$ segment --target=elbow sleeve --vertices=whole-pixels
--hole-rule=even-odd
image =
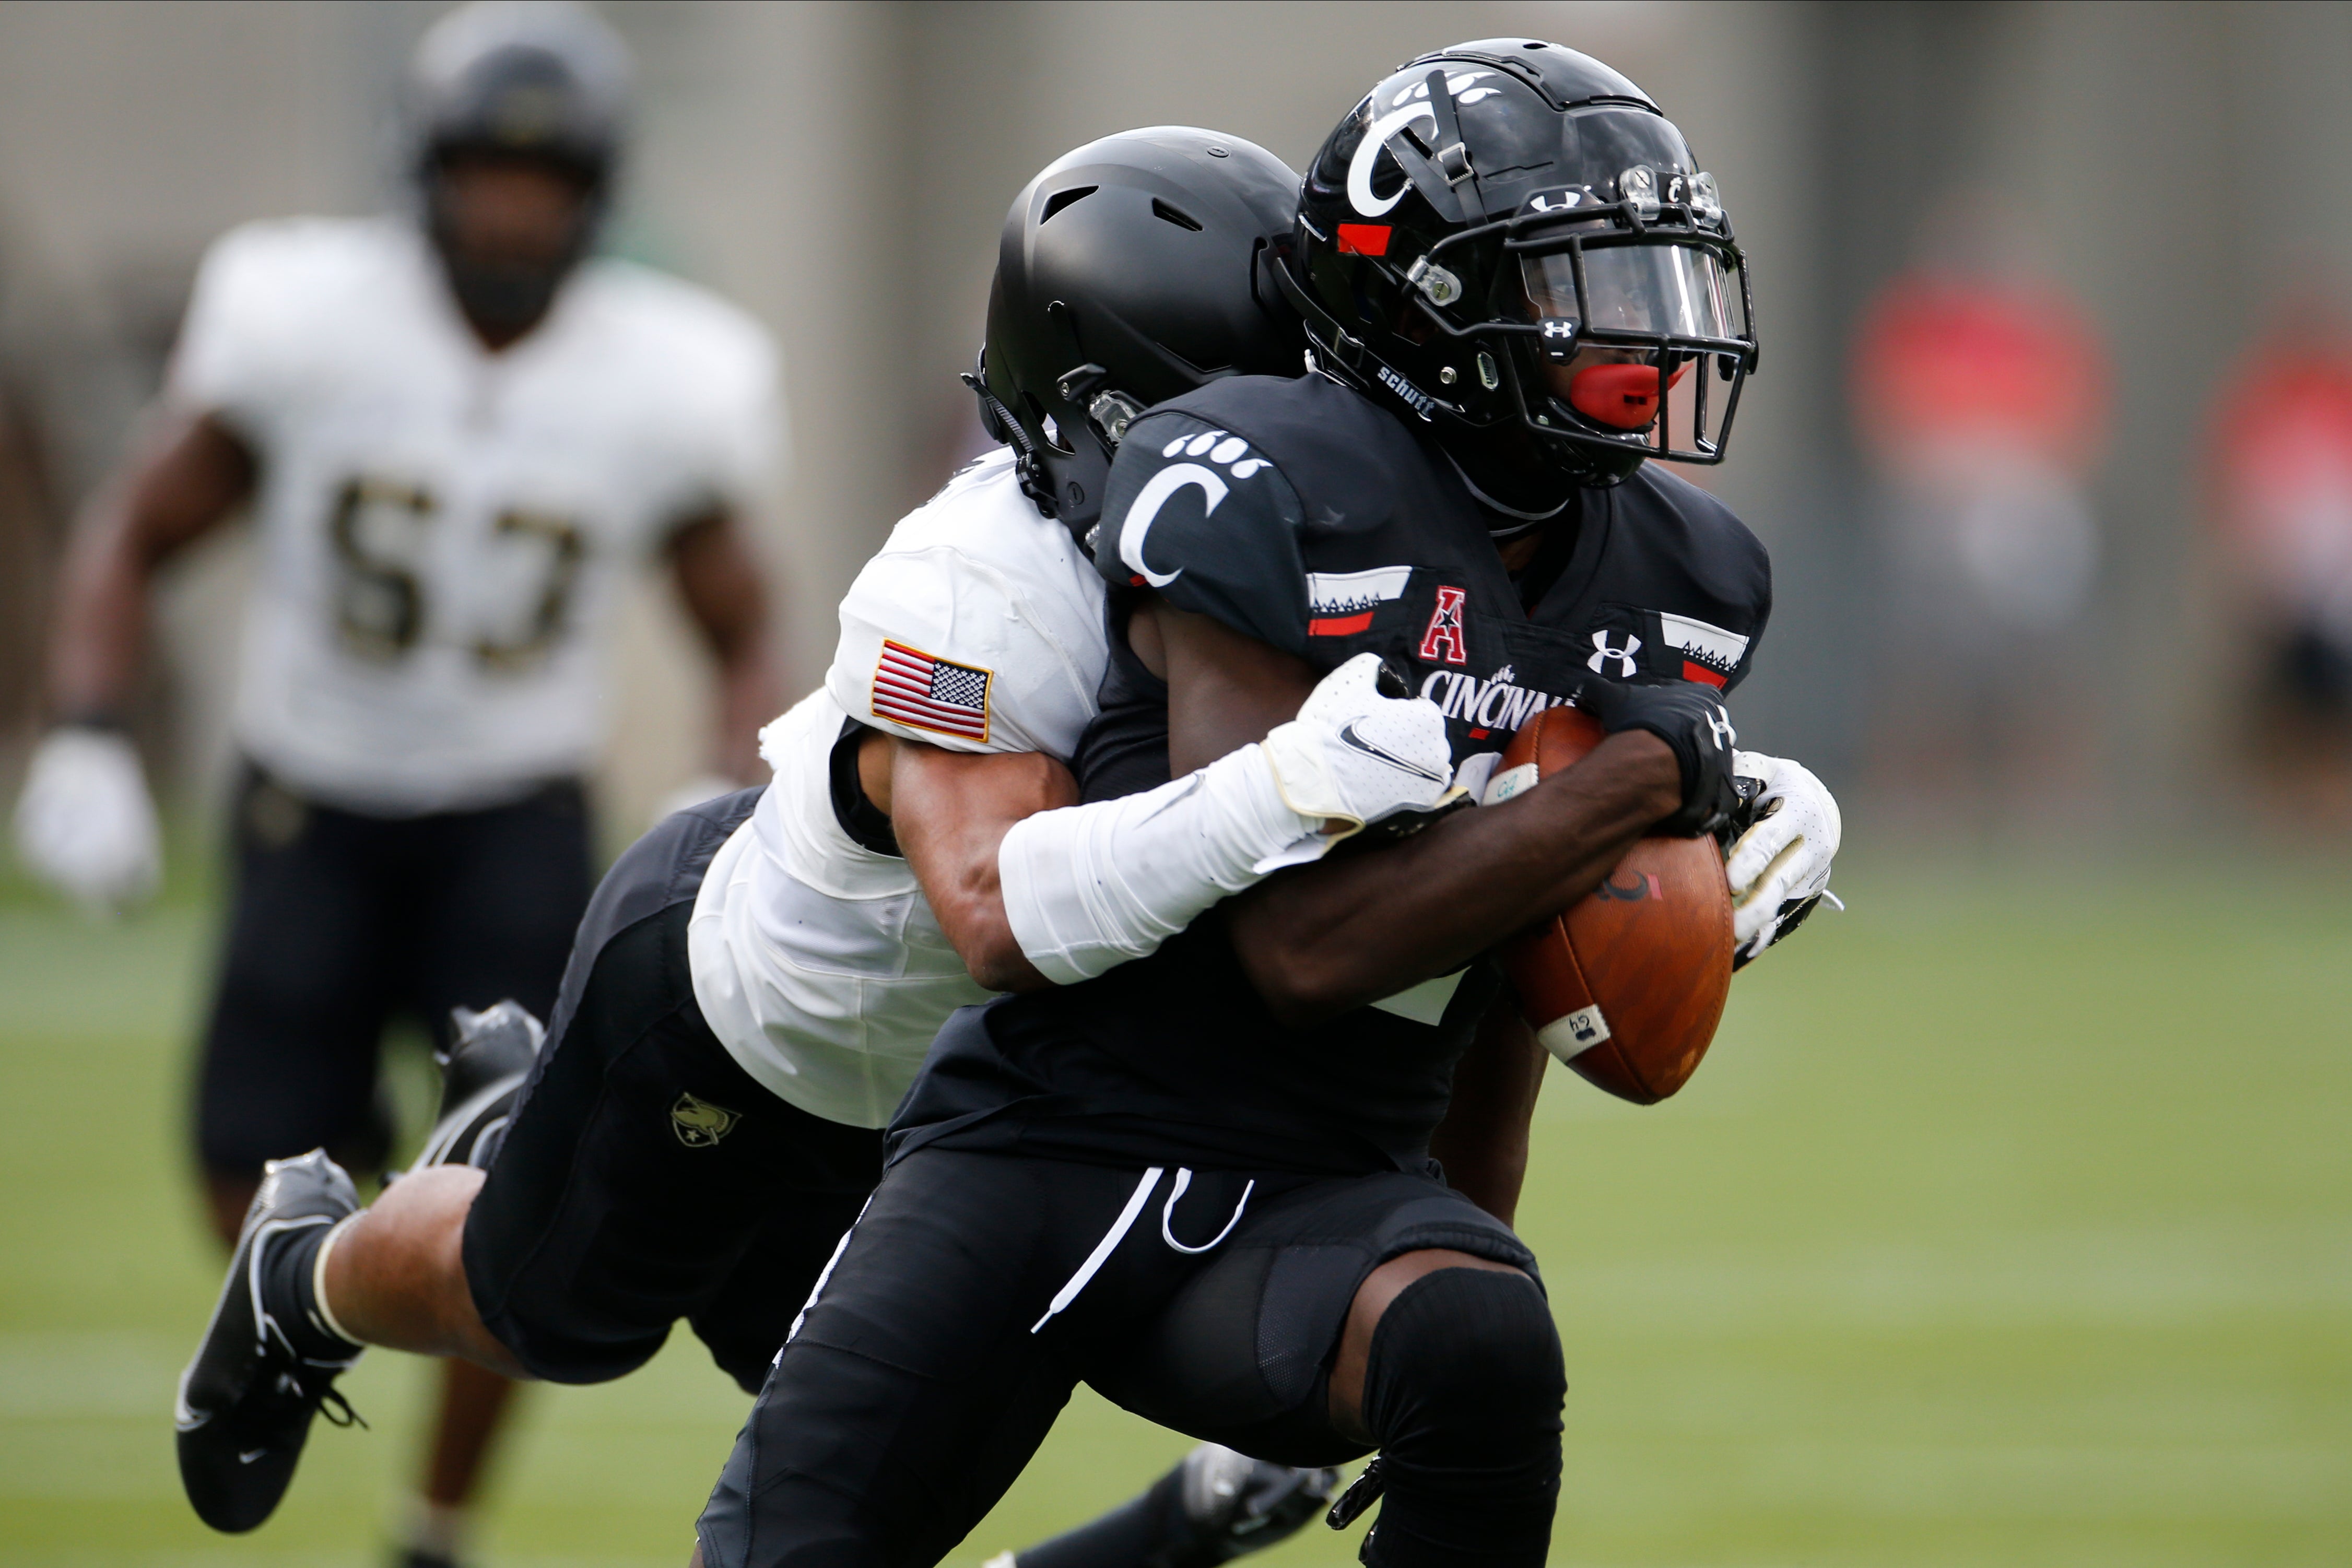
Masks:
[[[1049,981],[1071,985],[1150,953],[1213,904],[1248,887],[1281,867],[1318,858],[1328,846],[1318,819],[1303,817],[1285,805],[1272,769],[1255,743],[1183,778],[1139,795],[1037,813],[1013,825],[999,849],[1000,877],[1009,925],[1025,956]]]

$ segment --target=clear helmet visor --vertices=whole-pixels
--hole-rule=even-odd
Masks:
[[[1750,357],[1739,267],[1736,257],[1706,246],[1664,241],[1597,245],[1521,258],[1527,308],[1540,330],[1530,345],[1534,370],[1553,405],[1535,420],[1538,428],[1559,423],[1641,443],[1650,455],[1701,462],[1717,461]]]
[[[1581,254],[1585,287],[1580,300],[1577,286],[1575,256],[1563,251],[1522,259],[1523,281],[1533,317],[1579,322],[1584,331],[1618,331],[1666,337],[1727,340],[1743,338],[1746,329],[1739,277],[1718,253],[1706,247],[1673,244],[1636,244],[1586,247]]]

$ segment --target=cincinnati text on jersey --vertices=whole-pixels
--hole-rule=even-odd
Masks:
[[[1569,698],[1514,685],[1515,668],[1507,664],[1486,679],[1443,670],[1433,673],[1423,683],[1420,695],[1437,704],[1449,719],[1458,719],[1474,726],[1473,736],[1490,731],[1515,731],[1534,716],[1549,707],[1568,703]]]

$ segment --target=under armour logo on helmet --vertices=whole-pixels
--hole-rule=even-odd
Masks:
[[[1633,677],[1637,672],[1635,655],[1643,644],[1637,635],[1627,633],[1622,648],[1612,646],[1607,631],[1596,631],[1591,635],[1595,651],[1588,662],[1588,667],[1596,673],[1607,674],[1612,672],[1606,667],[1612,660],[1618,665],[1615,674],[1621,679]]]

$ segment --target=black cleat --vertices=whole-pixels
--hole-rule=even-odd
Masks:
[[[1192,1537],[1188,1548],[1175,1554],[1189,1564],[1223,1563],[1269,1547],[1293,1535],[1323,1510],[1339,1478],[1336,1469],[1298,1469],[1251,1458],[1234,1450],[1205,1443],[1190,1452],[1180,1466],[1182,1514]]]
[[[270,1162],[245,1221],[219,1300],[194,1357],[180,1379],[175,1412],[178,1460],[184,1490],[198,1515],[215,1530],[232,1532],[252,1530],[268,1518],[291,1481],[313,1415],[331,1403],[330,1419],[345,1426],[358,1419],[331,1383],[358,1358],[305,1359],[262,1298],[268,1252],[289,1235],[333,1224],[360,1207],[352,1180],[320,1150],[295,1159]]]
[[[435,1057],[444,1077],[438,1117],[415,1166],[466,1165],[486,1169],[498,1150],[518,1094],[533,1069],[545,1037],[542,1024],[518,1003],[508,998],[478,1014],[462,1007],[451,1010],[457,1038],[451,1048]]]

